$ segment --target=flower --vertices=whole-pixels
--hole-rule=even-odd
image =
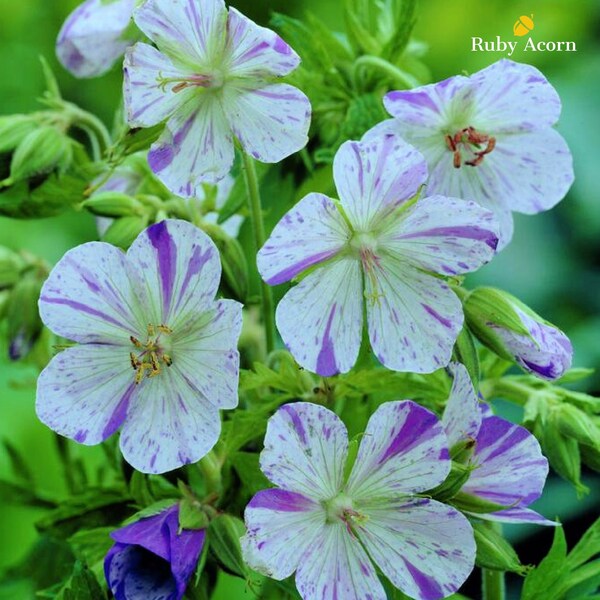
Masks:
[[[212,448],[220,434],[219,408],[234,408],[238,402],[237,388],[239,360],[236,344],[241,331],[241,304],[231,300],[214,300],[222,271],[217,250],[207,235],[186,221],[166,220],[151,226],[141,233],[125,254],[107,243],[93,242],[84,244],[69,251],[54,268],[42,289],[39,312],[47,327],[59,335],[79,343],[55,356],[38,378],[36,407],[39,418],[53,430],[86,445],[98,444],[121,427],[120,446],[124,457],[135,469],[150,473],[164,472],[198,460]]]
[[[416,496],[444,480],[450,469],[447,441],[437,417],[411,400],[383,403],[370,418],[349,476],[344,478],[345,464],[348,457],[348,438],[345,426],[335,414],[321,406],[302,402],[285,405],[269,420],[264,449],[260,457],[261,470],[278,488],[262,490],[253,497],[245,511],[247,533],[242,539],[243,556],[251,567],[278,581],[296,572],[296,585],[303,599],[385,600],[386,595],[375,571],[374,563],[394,585],[413,598],[428,600],[445,597],[457,590],[473,569],[475,552],[473,532],[465,517],[453,508],[436,501]]]
[[[397,132],[425,155],[430,171],[427,193],[447,195],[474,201],[494,211],[501,226],[500,247],[505,246],[512,238],[513,225],[511,211],[533,214],[552,208],[565,196],[574,179],[571,154],[564,140],[552,127],[558,120],[562,106],[558,94],[542,73],[532,66],[503,59],[469,77],[456,76],[437,83],[405,91],[395,91],[385,95],[384,104],[394,119],[376,127]]]
[[[543,319],[516,298],[504,291],[491,288],[478,288],[469,293],[464,302],[464,309],[468,324],[480,340],[500,356],[514,361],[525,370],[543,379],[552,380],[559,378],[571,367],[573,350],[571,342],[561,330]]]
[[[302,275],[303,279],[284,296],[276,311],[276,322],[282,338],[300,365],[323,376],[350,371],[357,358],[361,341],[365,297],[370,342],[379,360],[388,368],[400,371],[429,372],[446,365],[463,322],[462,307],[457,297],[441,277],[473,271],[492,258],[498,240],[492,213],[471,202],[440,196],[414,199],[427,177],[426,163],[420,153],[395,135],[382,135],[343,144],[334,159],[334,177],[340,198],[339,203],[319,193],[309,194],[284,216],[258,254],[258,269],[266,282],[274,286]]]
[[[63,66],[75,76],[81,78],[97,77],[107,72],[133,42],[127,34],[136,0],[86,0],[71,13],[65,22],[58,36],[56,48],[57,57]]]
[[[258,160],[270,163],[278,162],[305,146],[310,119],[310,103],[304,94],[290,85],[272,82],[277,78],[293,71],[300,64],[298,55],[275,33],[257,25],[233,8],[227,11],[223,0],[149,0],[134,13],[134,20],[140,28],[161,50],[140,42],[127,51],[125,61],[125,102],[130,126],[149,127],[167,120],[165,131],[152,147],[148,157],[151,168],[172,192],[185,197],[199,195],[198,188],[202,182],[217,182],[229,172],[234,158],[234,136],[244,150]]]
[[[548,472],[548,462],[541,452],[540,446],[535,437],[524,428],[492,414],[478,399],[466,369],[462,364],[452,363],[451,367],[454,377],[452,388],[442,421],[451,448],[461,441],[474,441],[474,449],[469,461],[474,468],[467,482],[462,486],[461,491],[486,501],[508,507],[503,510],[486,514],[478,513],[472,515],[481,519],[509,523],[526,523],[531,522],[543,525],[556,525],[527,507],[541,496]]]
[[[111,536],[116,542],[107,553],[104,563],[105,576],[109,587],[117,600],[180,600],[184,595],[188,581],[195,569],[204,544],[205,530],[183,530],[179,533],[179,505],[175,504],[162,512],[135,522],[113,532]]]

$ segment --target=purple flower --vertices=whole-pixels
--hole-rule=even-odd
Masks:
[[[473,271],[492,258],[497,241],[497,232],[492,213],[471,202],[440,196],[414,199],[427,177],[426,163],[420,153],[395,135],[380,135],[358,142],[345,142],[334,158],[334,177],[340,198],[339,202],[317,193],[309,194],[284,216],[258,254],[257,263],[263,279],[273,286],[301,276],[301,281],[284,296],[276,311],[277,325],[284,341],[300,365],[323,376],[350,371],[358,356],[363,326],[363,307],[365,299],[370,342],[377,357],[388,368],[400,371],[430,372],[449,363],[453,345],[463,324],[462,305],[442,277]]]
[[[204,544],[205,530],[182,530],[179,534],[179,505],[176,504],[158,514],[142,519],[113,532],[111,536],[116,542],[109,551],[104,562],[105,576],[109,587],[117,600],[179,600],[183,597],[188,582],[195,569]]]
[[[386,108],[395,119],[376,127],[397,132],[425,155],[430,171],[427,193],[447,195],[477,202],[494,211],[501,225],[500,248],[509,242],[512,236],[513,224],[511,211],[533,214],[552,208],[565,196],[574,179],[571,154],[564,140],[552,127],[558,120],[562,106],[558,94],[539,70],[533,67],[503,59],[469,77],[457,76],[438,83],[406,91],[395,91],[387,94],[384,101]]]
[[[81,78],[97,77],[108,71],[132,43],[126,33],[130,23],[136,0],[87,0],[71,13],[65,22],[58,36],[56,50],[58,58],[62,65],[75,76]]]
[[[374,563],[396,587],[417,600],[431,600],[448,596],[460,587],[473,568],[475,549],[472,529],[465,518],[455,509],[433,500],[415,496],[442,482],[451,470],[447,442],[440,422],[431,412],[410,401],[384,403],[371,416],[350,473],[344,476],[348,450],[348,438],[345,426],[335,414],[324,407],[302,402],[283,406],[269,421],[260,463],[262,471],[278,487],[258,492],[247,506],[245,514],[247,533],[242,539],[244,558],[251,567],[279,581],[296,572],[296,585],[303,600],[385,600],[386,594],[376,574]]]
[[[125,102],[130,126],[150,127],[167,119],[166,130],[152,147],[148,157],[151,168],[171,191],[183,197],[196,196],[201,183],[219,181],[230,171],[234,157],[234,137],[238,140],[244,150],[258,160],[269,163],[276,163],[305,146],[310,119],[310,103],[304,94],[290,85],[273,82],[292,71],[300,64],[298,55],[275,33],[257,25],[233,8],[227,11],[223,0],[148,0],[133,14],[136,24],[160,49],[140,42],[127,51],[125,62]]]
[[[462,364],[452,363],[454,378],[452,389],[442,420],[451,448],[459,442],[469,440],[474,441],[474,449],[469,463],[475,467],[461,491],[479,498],[509,508],[497,512],[472,515],[482,519],[510,523],[534,523],[544,525],[557,525],[527,507],[541,496],[548,472],[548,462],[541,452],[541,448],[535,437],[524,428],[499,417],[494,416],[480,404],[466,369]]]
[[[151,473],[163,472],[200,460],[217,441],[220,431],[219,408],[235,408],[238,402],[237,388],[239,357],[236,347],[241,328],[241,305],[231,300],[214,300],[222,273],[218,251],[208,236],[186,221],[168,220],[154,225],[142,232],[126,253],[106,243],[91,242],[69,251],[54,268],[41,291],[40,306],[41,319],[53,332],[80,344],[59,353],[42,372],[38,381],[36,408],[39,418],[53,430],[86,445],[98,444],[121,428],[120,445],[124,458],[138,470]]]

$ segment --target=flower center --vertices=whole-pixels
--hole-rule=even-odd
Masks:
[[[485,156],[494,150],[496,143],[496,138],[479,132],[471,125],[456,132],[453,136],[448,134],[444,137],[448,148],[453,154],[453,164],[455,168],[460,168],[463,163],[469,166],[475,167],[479,165],[483,162]]]
[[[349,244],[355,256],[360,259],[363,269],[364,276],[369,279],[371,291],[370,295],[365,293],[366,299],[374,304],[378,303],[381,295],[378,290],[378,285],[374,267],[379,264],[380,258],[377,253],[378,249],[378,241],[371,233],[357,231],[352,234]]]
[[[130,341],[138,351],[130,353],[130,359],[131,365],[135,372],[135,384],[139,384],[145,376],[152,377],[161,374],[162,364],[170,367],[173,361],[168,353],[171,345],[167,337],[173,333],[171,329],[165,325],[156,325],[148,324],[146,341],[143,343],[134,336],[130,336]],[[166,340],[163,336],[167,336]]]
[[[353,534],[352,529],[353,525],[360,525],[368,520],[367,516],[354,509],[352,499],[342,493],[328,501],[324,502],[326,513],[326,522],[332,524],[342,521],[345,525],[349,533]]]
[[[170,91],[177,93],[185,89],[194,87],[208,89],[218,89],[222,87],[226,78],[222,71],[217,69],[210,73],[198,73],[190,76],[184,79],[178,78],[170,78],[162,77],[159,73],[158,82],[160,87],[165,90],[167,85],[174,84]]]

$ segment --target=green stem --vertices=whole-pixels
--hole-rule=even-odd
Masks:
[[[243,151],[242,153],[245,179],[248,196],[249,207],[254,237],[256,253],[260,250],[266,241],[258,180],[253,159]],[[273,303],[273,298],[270,286],[261,280],[261,292],[266,341],[267,355],[274,349],[275,341],[275,329]]]
[[[94,115],[86,111],[71,103],[65,103],[72,124],[79,127],[83,130],[87,132],[88,130],[92,132],[96,135],[101,147],[102,152],[106,151],[112,144],[110,133],[102,121]]]
[[[375,69],[388,75],[403,87],[408,89],[420,86],[420,83],[416,78],[409,74],[382,58],[370,55],[365,55],[358,58],[354,64],[354,71],[356,75],[360,68],[366,68]]]
[[[536,390],[528,386],[507,378],[501,378],[499,379],[485,380],[481,382],[480,389],[485,398],[499,397],[517,404],[523,407],[527,401]]]
[[[505,600],[505,585],[504,572],[495,570],[483,569],[482,576],[482,588],[483,600]]]

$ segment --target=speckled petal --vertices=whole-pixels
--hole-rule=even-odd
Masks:
[[[357,231],[369,231],[384,220],[395,208],[416,194],[420,186],[425,183],[427,176],[427,168],[424,158],[419,152],[396,135],[386,133],[378,136],[365,136],[361,142],[349,141],[344,143],[335,155],[333,167],[335,182],[341,202],[352,224]]]
[[[466,518],[456,509],[433,500],[406,498],[388,504],[366,503],[358,509],[369,517],[357,527],[357,535],[374,561],[393,584],[412,598],[419,600],[437,600],[448,596],[459,589],[474,568],[475,546],[472,528]]]
[[[211,65],[222,54],[225,43],[227,11],[223,0],[147,0],[134,12],[134,19],[139,28],[164,52],[170,57],[186,64],[195,63],[200,67]]]
[[[288,74],[300,64],[300,58],[289,45],[285,43],[281,37],[271,30],[257,25],[233,7],[230,7],[228,18],[227,52],[231,63],[231,73],[238,77],[259,76],[283,76]]]
[[[236,407],[238,403],[239,357],[237,343],[242,329],[242,305],[232,300],[224,299],[216,302],[212,310],[191,317],[182,333],[176,336],[171,357],[173,361],[171,368],[177,370],[196,395],[201,396],[215,407],[230,409]]]
[[[476,73],[470,78],[474,88],[474,102],[477,119],[472,125],[483,130],[487,130],[496,134],[500,132],[527,131],[549,127],[557,123],[561,110],[561,101],[556,91],[539,70],[533,66],[502,59]]]
[[[407,493],[416,493],[431,489],[443,481],[449,473],[450,465],[447,440],[440,422],[432,412],[411,401],[396,401],[382,404],[371,417],[361,441],[358,453],[347,484],[346,493],[356,501],[384,499],[394,498]]]
[[[324,376],[328,376],[348,372],[355,363],[359,353],[363,319],[363,290],[360,264],[354,258],[337,258],[309,274],[286,294],[280,302],[276,311],[276,324],[284,342],[298,363],[303,367]]]
[[[36,400],[36,410],[38,418],[50,428],[60,434],[86,445],[98,444],[114,433],[126,418],[129,408],[137,393],[134,383],[134,373],[131,367],[128,347],[99,344],[86,344],[67,349],[56,355],[38,377]]]
[[[341,523],[323,526],[310,549],[301,557],[296,576],[296,586],[304,600],[385,600],[386,595],[369,557],[357,539],[351,535]]]
[[[265,281],[271,285],[275,285],[288,281],[312,266],[335,256],[344,246],[351,236],[351,232],[333,201],[325,195],[313,193],[306,196],[287,213],[276,226],[265,244],[260,250],[257,257],[258,270]]]
[[[547,526],[560,526],[558,522],[549,520],[533,510],[523,507],[516,507],[493,513],[488,513],[484,514],[478,513],[477,514],[471,513],[474,518],[502,523],[513,524],[533,524]]]
[[[165,325],[171,328],[175,337],[199,314],[214,308],[213,301],[220,281],[221,269],[218,250],[207,234],[188,222],[169,219],[150,226],[138,236],[127,252],[128,270],[142,304],[147,323],[154,325]]]
[[[470,439],[475,439],[481,425],[482,416],[479,406],[479,401],[476,394],[469,374],[465,366],[459,363],[451,363],[450,368],[454,377],[451,390],[442,419],[442,423],[451,449],[458,442]]]
[[[145,327],[141,311],[127,272],[126,257],[122,251],[106,243],[90,242],[68,251],[52,270],[41,291],[39,306],[41,318],[45,325],[55,333],[73,341],[88,343],[129,343],[129,335],[138,335]]]
[[[263,450],[260,457],[261,469],[270,481],[286,489],[303,495],[314,500],[329,500],[338,494],[342,484],[343,472],[348,446],[347,431],[341,420],[332,411],[314,404],[302,402],[282,406],[269,420]]]
[[[138,43],[128,49],[125,55],[124,66],[124,102],[127,114],[128,124],[132,127],[148,127],[156,125],[168,118],[181,106],[194,95],[194,89],[190,87],[173,93],[173,87],[180,81],[193,75],[192,71],[174,65],[171,60],[152,46],[144,43]],[[165,79],[174,79],[174,83],[165,84]]]
[[[268,163],[276,163],[302,149],[308,141],[308,132],[311,115],[311,105],[305,94],[295,87],[281,83],[274,83],[257,88],[231,85],[224,88],[223,107],[231,129],[246,153],[258,160]]]
[[[152,170],[168,189],[180,196],[187,198],[200,195],[202,182],[217,183],[229,173],[234,159],[234,150],[232,134],[220,104],[211,93],[193,97],[185,104],[180,107],[167,122],[166,127],[157,142],[153,144],[148,155],[148,162]]]
[[[570,151],[564,139],[554,129],[545,130],[512,135],[498,136],[495,150],[485,159],[486,167],[496,179],[490,189],[491,193],[502,200],[513,211],[529,214],[534,214],[550,209],[563,199],[574,181],[573,163]]]
[[[136,0],[118,0],[108,3],[101,0],[87,0],[80,5],[69,15],[58,36],[56,48],[57,56],[62,65],[74,75],[80,78],[97,77],[107,72],[120,57],[131,42],[124,34],[130,23]]]
[[[248,504],[245,510],[245,520],[247,531],[241,542],[244,559],[251,568],[279,581],[289,576],[295,571],[304,552],[313,550],[315,539],[325,524],[325,511],[320,504],[298,493],[277,489],[267,489],[257,493]]]
[[[374,353],[382,364],[391,370],[427,373],[449,364],[454,343],[463,325],[464,318],[461,302],[444,281],[422,272],[404,260],[388,256],[371,262],[365,277],[369,336]]]
[[[139,390],[135,398],[131,403],[121,432],[120,446],[124,459],[136,469],[144,473],[163,473],[197,461],[207,454],[218,440],[221,428],[221,422],[218,410],[201,396],[194,393],[175,368],[164,368],[157,377],[143,379],[139,386]]]
[[[472,473],[467,483],[463,486],[462,491],[508,507],[515,505],[526,507],[541,495],[548,472],[548,462],[541,452],[540,446],[535,437],[524,428],[498,417],[492,416],[483,419],[471,461],[477,467]]]
[[[482,208],[477,203],[441,196],[432,196],[420,200],[404,212],[396,223],[391,223],[378,240],[378,244],[401,260],[407,260],[418,268],[448,276],[452,276],[474,271],[493,258],[498,241],[498,229],[493,213]]]

